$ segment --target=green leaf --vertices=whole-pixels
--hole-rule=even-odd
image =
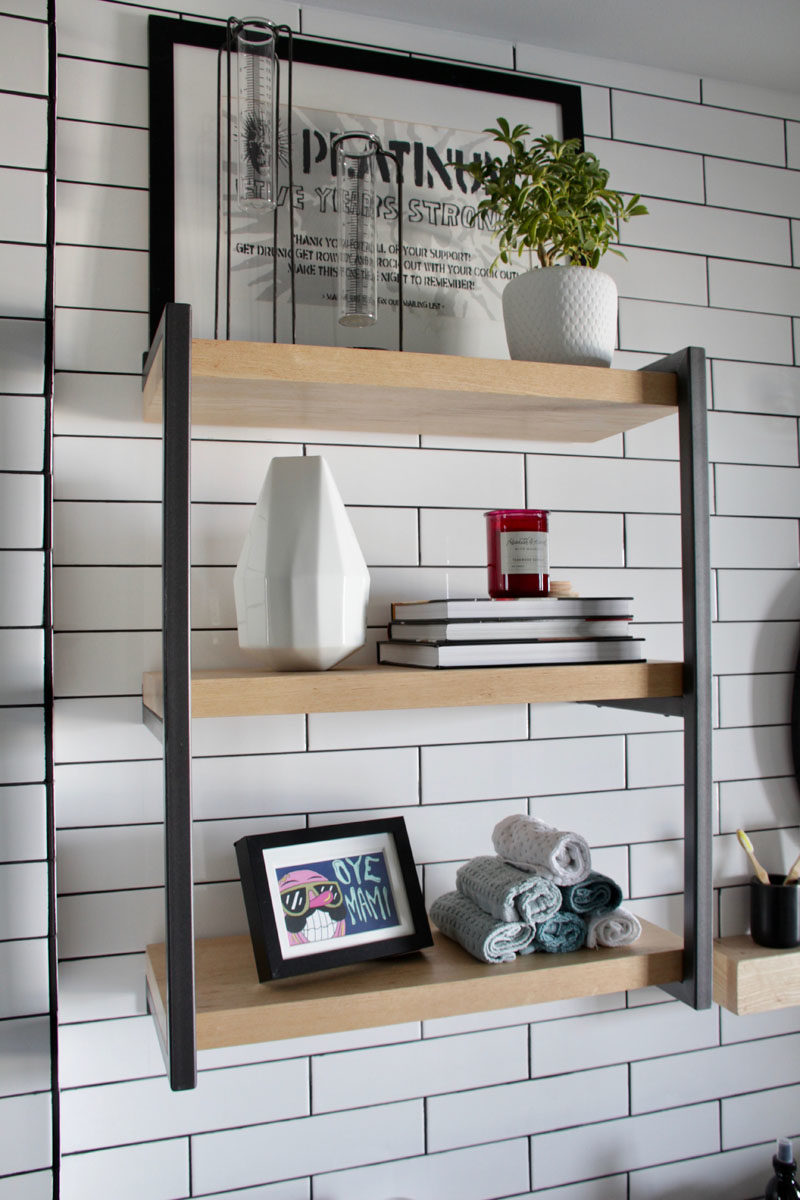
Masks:
[[[619,237],[619,223],[648,213],[637,193],[626,201],[619,192],[609,187],[609,172],[601,166],[596,155],[583,149],[578,138],[561,141],[549,134],[531,138],[530,127],[524,124],[511,125],[505,117],[497,117],[497,126],[486,130],[505,151],[505,157],[485,155],[469,164],[451,164],[475,180],[485,193],[475,212],[483,218],[496,217],[493,232],[499,243],[499,259],[507,263],[509,251],[534,251],[542,266],[564,261],[596,267],[607,250],[624,255],[612,245]]]

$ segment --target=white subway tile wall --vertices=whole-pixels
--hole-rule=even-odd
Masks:
[[[656,990],[340,1035],[201,1053],[198,1091],[170,1093],[144,996],[142,948],[163,937],[160,748],[140,721],[140,672],[159,663],[160,457],[155,428],[141,422],[138,374],[147,339],[147,15],[158,6],[102,0],[59,0],[54,536],[56,653],[54,740],[58,856],[63,1188],[64,1200],[188,1200],[389,1200],[499,1200],[657,1200],[669,1193],[753,1200],[769,1178],[773,1137],[798,1135],[797,1009],[753,1017],[685,1009]],[[800,363],[799,354],[800,99],[666,71],[278,2],[269,15],[319,36],[515,69],[581,84],[588,141],[624,192],[642,192],[651,214],[623,228],[627,259],[607,263],[621,294],[618,364],[634,368],[690,343],[709,352],[713,651],[719,701],[714,743],[716,880],[721,933],[745,929],[747,864],[733,834],[746,826],[761,857],[778,870],[797,855],[797,794],[789,748],[789,706],[798,632]],[[493,824],[519,810],[586,834],[599,866],[615,873],[639,915],[679,928],[682,831],[680,722],[587,706],[508,707],[193,722],[199,934],[246,930],[232,844],[244,832],[403,814],[429,903],[452,883],[458,864],[490,849]],[[671,422],[592,446],[290,431],[195,430],[193,530],[195,653],[205,666],[237,662],[230,579],[255,496],[272,455],[326,454],[372,571],[369,656],[395,598],[485,591],[484,508],[533,504],[550,507],[552,564],[583,593],[631,595],[652,651],[671,653],[680,629],[677,443]],[[0,648],[5,664],[0,705],[0,1200],[43,1200],[51,1195],[42,632],[43,429],[47,110],[47,5],[14,2],[0,16],[0,365]],[[190,0],[185,16],[222,21],[230,14],[223,0]]]

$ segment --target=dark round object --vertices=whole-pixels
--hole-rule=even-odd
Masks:
[[[796,883],[783,885],[783,875],[770,874],[770,884],[766,886],[753,877],[750,884],[751,935],[755,943],[772,948],[788,948],[800,946],[800,889]]]

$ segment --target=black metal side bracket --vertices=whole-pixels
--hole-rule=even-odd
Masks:
[[[663,986],[666,991],[696,1009],[708,1008],[712,1002],[713,980],[712,873],[712,760],[710,555],[705,351],[691,347],[642,368],[676,374],[679,423],[684,690],[682,697],[600,701],[587,702],[597,706],[683,717],[684,757],[684,970],[681,982]]]
[[[147,728],[162,727],[165,819],[165,931],[167,975],[166,1017],[166,1047],[170,1085],[174,1091],[196,1087],[196,1064],[191,782],[190,580],[191,314],[190,305],[170,303],[166,306],[143,369],[143,387],[161,382],[163,467],[162,502],[162,613],[163,723],[146,709]]]
[[[667,992],[698,1010],[711,1007],[713,984],[712,865],[712,715],[710,554],[705,351],[691,347],[653,363],[643,369],[676,373],[679,434],[684,691],[680,703],[683,718],[684,776],[684,975],[681,982],[664,986]],[[666,711],[661,700],[650,711]]]
[[[666,697],[664,698],[647,698],[623,700],[595,701],[581,701],[580,703],[604,708],[609,707],[626,710],[646,712],[665,717],[684,717],[685,707],[683,697]]]

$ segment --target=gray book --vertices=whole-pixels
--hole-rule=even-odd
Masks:
[[[554,617],[550,618],[526,618],[515,620],[506,619],[473,621],[467,620],[445,621],[393,621],[389,626],[389,636],[391,640],[406,641],[463,642],[527,640],[623,637],[628,636],[628,618],[594,619],[582,617]]]
[[[501,599],[492,599],[488,597],[468,598],[448,598],[419,601],[396,602],[392,604],[392,619],[397,620],[517,619],[535,617],[588,617],[603,618],[622,617],[633,618],[633,597],[560,597],[548,596]]]
[[[378,643],[378,662],[433,668],[549,664],[567,664],[595,662],[645,661],[643,638],[621,638],[617,639],[586,639],[542,641],[476,642],[410,642],[382,641]]]

